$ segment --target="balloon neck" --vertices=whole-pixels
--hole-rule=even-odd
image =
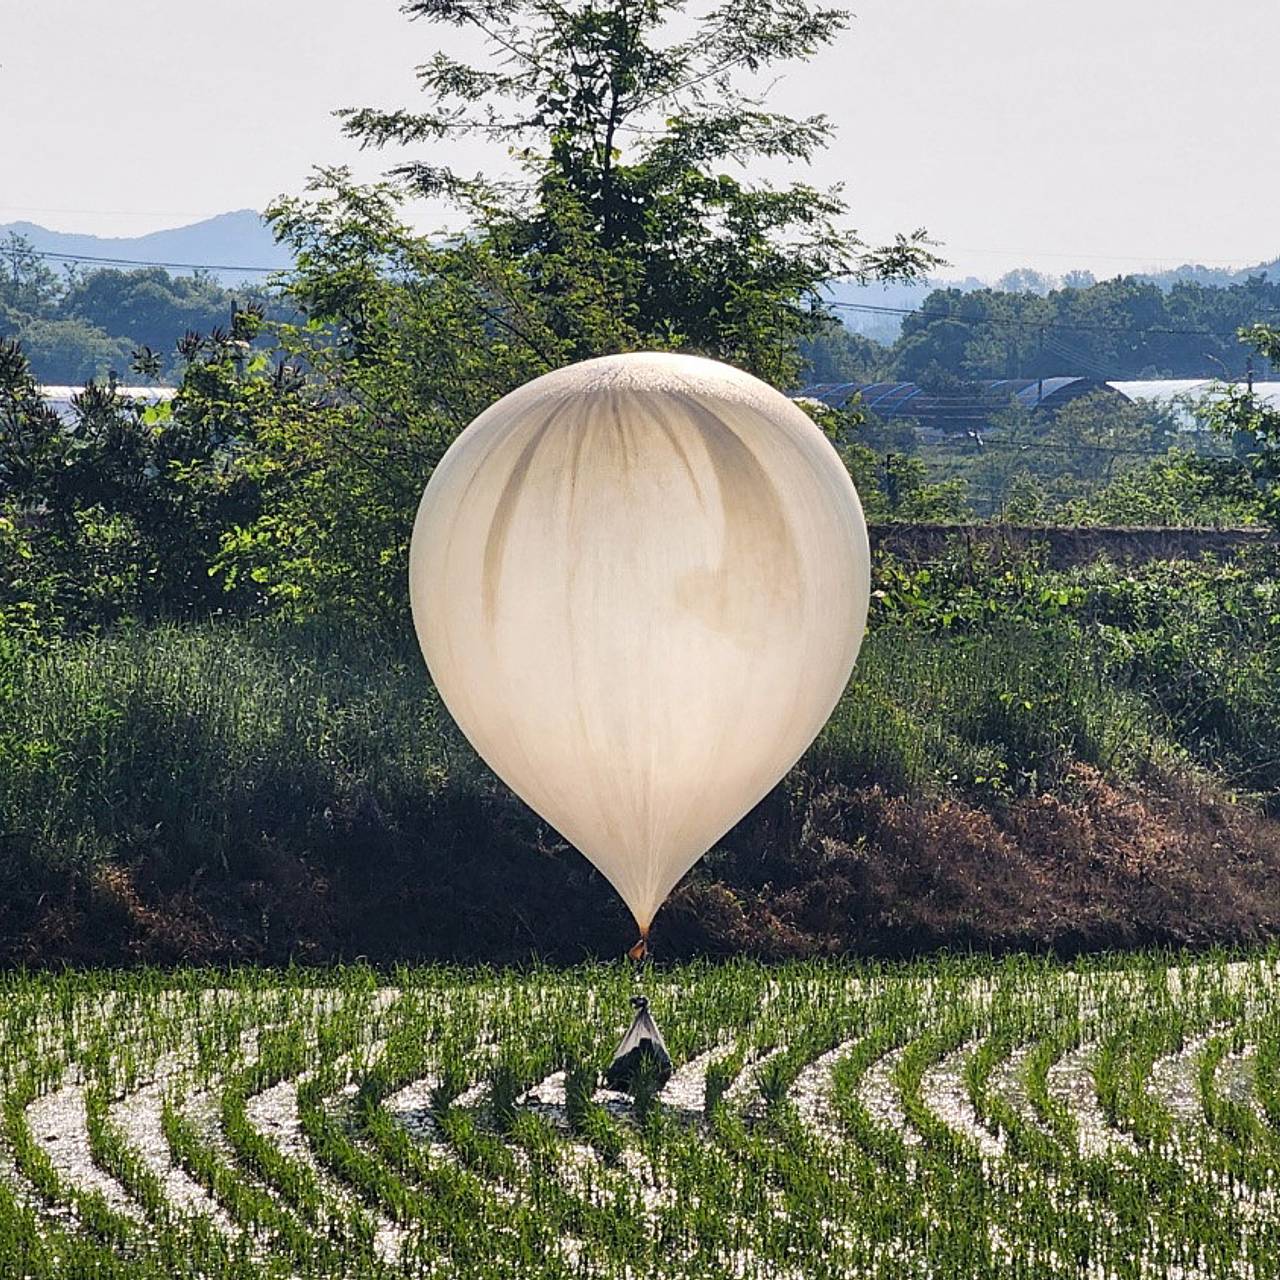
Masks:
[[[639,940],[627,953],[630,959],[637,962],[641,962],[645,960],[649,954],[648,939],[648,928],[641,929],[641,936]]]

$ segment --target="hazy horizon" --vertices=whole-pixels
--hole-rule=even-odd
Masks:
[[[1012,0],[864,0],[849,32],[803,71],[790,67],[771,95],[771,104],[799,115],[825,110],[839,130],[832,147],[804,177],[820,184],[844,182],[852,224],[875,242],[923,224],[940,243],[951,266],[940,275],[991,278],[1024,265],[1052,274],[1087,268],[1100,277],[1193,264],[1242,267],[1277,257],[1280,239],[1258,214],[1280,199],[1280,173],[1258,164],[1257,124],[1267,119],[1270,67],[1280,43],[1280,8],[1253,0],[1226,4],[1211,32],[1201,12],[1174,11],[1151,0],[1105,5],[1099,0],[1042,0],[1033,10]],[[0,110],[16,125],[0,138],[0,223],[26,220],[60,231],[134,237],[242,208],[262,209],[276,194],[300,192],[313,165],[345,163],[370,180],[394,163],[395,153],[361,153],[341,135],[331,111],[344,105],[412,105],[420,101],[412,70],[437,47],[475,54],[479,43],[400,15],[395,0],[369,0],[357,11],[334,0],[279,0],[267,12],[245,0],[225,0],[217,18],[145,0],[88,8],[68,0],[9,0],[0,10]],[[435,152],[467,170],[502,168],[503,158],[486,148],[452,146]],[[443,209],[419,204],[413,220],[424,231],[445,223]],[[1230,31],[1232,48],[1214,51],[1214,32]]]

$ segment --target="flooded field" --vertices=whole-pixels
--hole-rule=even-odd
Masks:
[[[907,965],[707,965],[652,971],[643,983],[677,1069],[657,1095],[637,1099],[599,1087],[601,1073],[628,1020],[637,978],[623,966],[516,974],[447,970],[97,974],[6,978],[0,986],[0,1064],[4,1086],[0,1177],[0,1274],[39,1277],[616,1277],[1269,1276],[1280,1248],[1280,1022],[1276,957],[1186,959],[1157,955],[1071,966],[1024,960]]]

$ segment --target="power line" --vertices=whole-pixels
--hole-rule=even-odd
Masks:
[[[1007,450],[1030,454],[1036,452],[1070,454],[1090,453],[1112,456],[1167,457],[1172,450],[1179,450],[1199,458],[1226,460],[1233,456],[1228,453],[1216,453],[1194,448],[1195,444],[1211,438],[1198,434],[1190,438],[1175,439],[1162,447],[1110,446],[1035,440],[1022,441],[984,436],[979,441],[970,433],[945,440],[916,440],[917,451],[935,450],[970,460],[980,457],[987,450]],[[852,437],[851,442],[873,447]]]
[[[274,273],[288,268],[278,267],[200,263],[185,263],[88,255],[44,250],[26,249],[22,251],[43,259],[100,265],[146,267],[157,267],[172,270],[211,271],[265,273]]]

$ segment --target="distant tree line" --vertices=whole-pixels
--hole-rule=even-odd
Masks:
[[[1243,283],[1220,286],[1183,281],[1166,288],[1131,277],[1060,287],[1044,293],[1034,291],[938,289],[928,295],[917,310],[903,318],[901,337],[889,346],[855,334],[820,334],[805,347],[807,381],[915,381],[927,386],[991,379],[1084,375],[1106,380],[1245,377],[1250,350],[1239,343],[1238,331],[1280,315],[1280,286],[1259,275]],[[1270,362],[1260,357],[1254,361],[1259,377],[1269,376]]]
[[[157,360],[145,362],[148,380],[175,378],[182,367],[175,348],[187,332],[207,333],[228,323],[233,304],[268,305],[272,301],[262,289],[226,290],[208,275],[174,276],[162,267],[81,269],[70,265],[59,275],[23,236],[11,232],[0,244],[0,336],[21,342],[37,382],[55,385],[79,385],[114,374],[123,379],[130,373],[136,353],[153,352]]]

